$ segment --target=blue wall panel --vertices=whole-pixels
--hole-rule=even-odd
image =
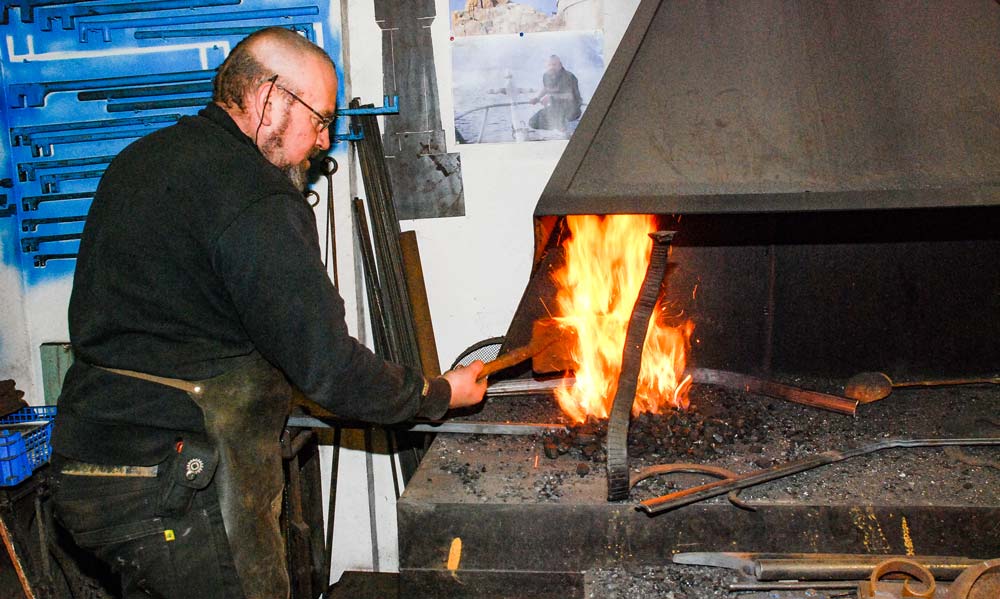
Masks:
[[[0,18],[3,87],[2,120],[6,134],[0,153],[0,177],[8,186],[0,189],[0,225],[16,228],[20,241],[15,253],[28,284],[71,274],[86,213],[100,177],[112,157],[135,139],[199,110],[210,98],[213,72],[237,42],[254,30],[275,24],[293,29],[325,48],[336,61],[341,78],[339,12],[331,13],[329,4],[275,0],[203,0],[199,1],[159,0],[136,2],[83,2],[71,0],[7,0]],[[11,259],[6,247],[3,258]]]

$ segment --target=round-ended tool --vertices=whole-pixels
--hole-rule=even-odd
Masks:
[[[894,388],[916,387],[947,386],[977,384],[1000,384],[1000,377],[942,379],[918,381],[894,382],[887,374],[880,372],[862,372],[851,377],[845,385],[845,396],[863,403],[870,403],[884,398],[891,394]]]

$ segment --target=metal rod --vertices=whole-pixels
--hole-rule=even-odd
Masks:
[[[421,423],[410,425],[409,430],[415,432],[442,432],[472,434],[515,435],[538,435],[555,432],[568,432],[568,427],[562,424],[522,423],[515,424],[492,422],[443,422],[439,423]]]
[[[338,259],[336,235],[334,193],[334,184],[333,175],[338,171],[338,164],[334,158],[327,157],[322,160],[324,174],[327,179],[327,189],[328,193],[327,202],[327,242],[324,250],[330,252],[330,256],[332,260],[333,282],[339,293],[340,292]],[[327,262],[328,267],[331,262]]]
[[[373,455],[374,451],[372,433],[372,426],[364,428],[365,460],[368,496],[369,518],[373,567],[372,568],[374,572],[380,572],[380,566],[378,540],[377,507],[376,505],[374,472]]]
[[[575,384],[575,377],[566,377],[539,381],[534,379],[514,379],[498,381],[489,385],[486,392],[487,396],[494,397],[543,394],[553,394],[556,389],[563,387],[572,388]]]
[[[378,290],[378,277],[363,201],[359,198],[355,198],[352,203],[355,217],[355,226],[359,239],[364,275],[364,279],[370,315],[370,321],[375,351],[380,357],[387,358],[389,342],[387,336],[385,316],[382,304],[382,298]]]
[[[809,558],[785,559],[774,559],[764,558],[755,560],[754,575],[760,581],[799,580],[821,580],[825,581],[840,580],[860,580],[868,578],[879,564],[887,560],[904,558],[915,561],[929,570],[936,580],[953,580],[967,568],[983,560],[960,557],[869,555],[852,556],[845,555],[818,559]]]
[[[727,588],[730,592],[751,591],[784,590],[806,590],[810,589],[821,590],[827,590],[856,589],[860,581],[835,581],[807,582],[784,581],[780,582],[756,582],[734,583],[729,584]]]
[[[510,423],[485,421],[481,422],[459,422],[451,421],[429,421],[404,424],[393,429],[414,432],[453,433],[462,434],[523,435],[539,435],[556,432],[568,432],[569,428],[564,424],[552,423]],[[333,424],[312,416],[298,415],[289,416],[287,426],[305,428],[364,428],[367,424],[337,421]]]
[[[379,126],[375,115],[367,114],[355,117],[365,131],[365,136],[357,145],[362,167],[362,175],[369,202],[368,206],[372,224],[372,235],[378,267],[380,287],[386,309],[387,336],[390,348],[389,358],[404,365],[421,368],[412,311],[409,302],[399,240],[400,231],[394,203],[392,186],[388,174]],[[351,102],[351,108],[360,108],[358,101]]]
[[[937,556],[921,555],[913,556],[882,554],[802,553],[717,552],[690,552],[674,554],[671,561],[676,564],[717,567],[736,571],[743,575],[752,576],[761,582],[785,580],[808,581],[852,580],[858,581],[870,578],[875,567],[888,560],[909,559],[928,569],[937,580],[953,580],[967,568],[980,563],[982,559],[954,556]]]
[[[741,475],[733,479],[714,482],[643,501],[635,508],[653,515],[725,494],[732,490],[746,488],[775,480],[816,468],[820,466],[887,449],[898,448],[1000,445],[1000,438],[952,438],[948,439],[893,439],[844,451],[829,451],[804,459]]]
[[[328,580],[332,566],[334,530],[339,469],[339,454],[342,428],[333,426],[334,431],[328,492],[328,499],[327,526],[324,556],[324,580]],[[328,591],[324,588],[323,595],[324,599],[328,598]]]
[[[401,494],[398,477],[398,470],[396,460],[397,445],[395,437],[396,433],[388,429],[384,429],[387,445],[387,452],[390,463],[395,499],[399,499]]]

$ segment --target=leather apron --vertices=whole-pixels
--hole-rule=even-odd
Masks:
[[[182,390],[202,409],[207,435],[220,455],[215,479],[221,511],[234,563],[247,599],[284,599],[289,596],[290,588],[279,521],[283,488],[280,439],[291,405],[291,387],[282,373],[257,353],[252,360],[222,375],[201,381],[186,381],[125,370],[98,367],[115,373],[165,385]]]

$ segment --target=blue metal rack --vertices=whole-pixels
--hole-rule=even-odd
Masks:
[[[8,189],[0,189],[0,218],[16,218],[22,269],[28,282],[72,273],[84,221],[100,177],[112,158],[132,141],[195,113],[209,101],[214,70],[238,41],[259,28],[276,25],[291,29],[324,46],[333,57],[339,57],[340,32],[331,27],[330,3],[307,0],[148,0],[128,3],[90,0],[3,0],[0,30],[8,41],[2,51],[3,97],[0,102],[0,125],[9,132],[0,151],[0,184]],[[349,127],[348,119],[340,120],[334,138],[337,143],[359,138],[362,132]],[[388,109],[399,101],[386,99]]]

